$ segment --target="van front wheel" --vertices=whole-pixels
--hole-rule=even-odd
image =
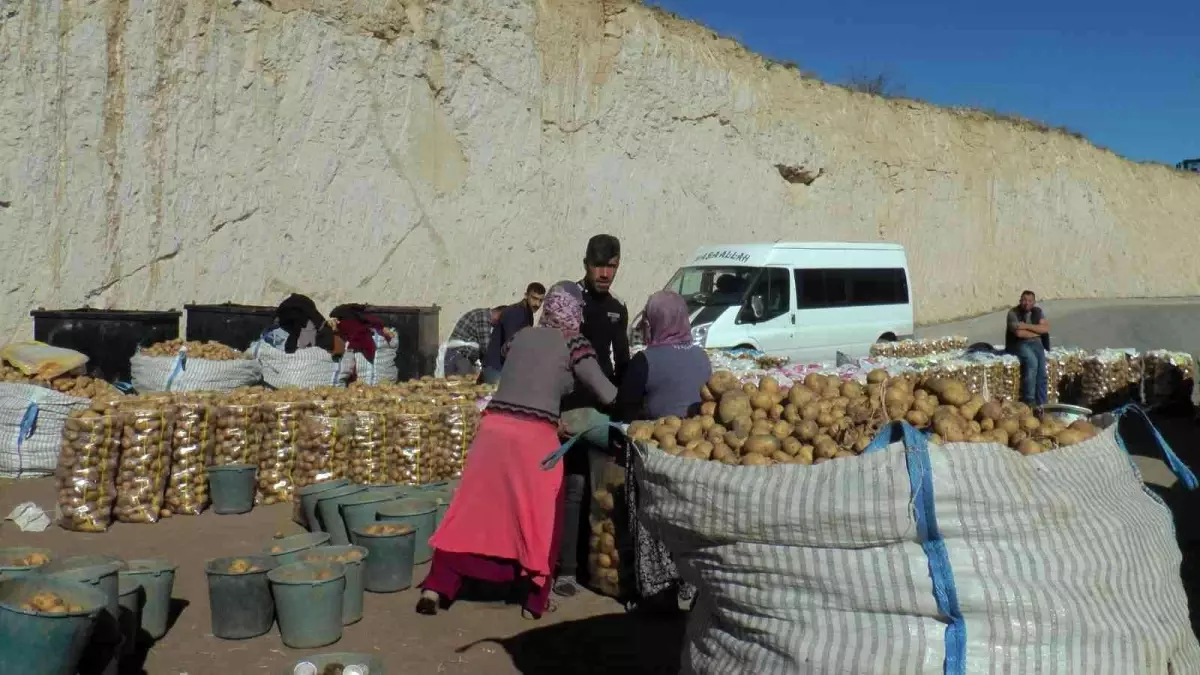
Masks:
[[[877,339],[877,343],[887,343],[896,342],[897,338],[894,334],[890,333],[886,333]]]

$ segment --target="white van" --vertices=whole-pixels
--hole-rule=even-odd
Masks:
[[[691,309],[692,334],[697,344],[709,348],[749,347],[802,362],[833,359],[838,351],[853,357],[866,356],[873,342],[910,338],[914,324],[906,255],[901,245],[880,243],[770,243],[704,247],[697,250],[689,262],[677,271],[665,288],[682,294]]]

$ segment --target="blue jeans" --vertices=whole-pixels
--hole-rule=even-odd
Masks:
[[[1016,355],[1020,361],[1021,373],[1020,396],[1022,402],[1035,406],[1046,404],[1048,395],[1047,368],[1046,352],[1040,340],[1024,340],[1017,346]]]

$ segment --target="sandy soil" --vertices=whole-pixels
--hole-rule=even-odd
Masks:
[[[43,533],[22,533],[9,521],[0,526],[0,546],[37,546],[51,549],[59,556],[92,553],[116,555],[126,559],[165,558],[179,565],[173,596],[178,614],[164,639],[142,651],[124,673],[157,675],[215,675],[219,673],[279,673],[295,656],[323,651],[363,651],[381,654],[390,672],[409,675],[543,673],[675,673],[684,622],[628,616],[617,602],[589,594],[562,602],[559,610],[538,622],[523,620],[516,606],[483,602],[461,602],[433,618],[415,615],[416,591],[409,590],[393,594],[366,594],[364,620],[346,628],[342,640],[333,647],[305,652],[284,647],[277,631],[248,641],[224,641],[211,634],[204,561],[216,557],[260,552],[277,533],[293,534],[301,529],[290,521],[290,505],[278,505],[235,516],[220,516],[207,512],[199,516],[177,516],[152,525],[116,524],[105,534],[84,534],[64,531],[55,526]],[[16,504],[31,500],[49,512],[53,510],[55,491],[51,478],[0,484],[0,513],[7,515]],[[419,566],[414,577],[422,580],[427,566]]]

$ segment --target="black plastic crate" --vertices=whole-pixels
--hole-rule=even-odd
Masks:
[[[395,328],[398,334],[398,349],[396,362],[399,380],[413,379],[434,373],[439,342],[439,324],[440,310],[439,306],[421,307],[368,305],[365,311],[380,318],[385,326]]]
[[[73,310],[46,310],[40,308],[31,312],[33,319],[35,340],[55,346],[76,350],[88,356],[87,370],[90,375],[110,381],[130,381],[130,360],[139,347],[178,338],[180,311],[160,311],[100,310],[85,307]]]
[[[185,331],[187,341],[215,341],[240,350],[245,350],[275,323],[277,307],[245,305],[226,303],[217,305],[188,304],[184,306],[186,314]]]

